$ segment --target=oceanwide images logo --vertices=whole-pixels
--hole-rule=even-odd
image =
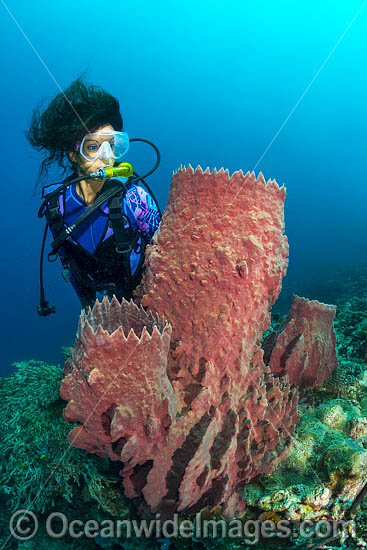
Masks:
[[[137,538],[206,538],[218,538],[243,539],[246,544],[256,544],[262,539],[277,537],[281,539],[302,537],[307,538],[324,538],[337,537],[342,538],[351,535],[351,523],[343,520],[334,521],[320,520],[316,522],[306,520],[296,524],[287,520],[279,520],[275,522],[269,519],[264,521],[231,519],[227,521],[223,519],[203,519],[199,512],[194,519],[181,519],[178,514],[174,514],[172,519],[162,520],[159,513],[152,520],[111,520],[107,519],[100,522],[92,519],[85,520],[75,519],[69,520],[62,512],[53,512],[46,519],[44,527],[48,536],[53,539],[59,539],[66,536],[77,539],[82,537],[91,538],[112,538],[116,539]],[[26,541],[35,537],[39,530],[39,521],[35,514],[28,510],[18,510],[11,518],[9,524],[9,531],[11,536],[20,541]]]

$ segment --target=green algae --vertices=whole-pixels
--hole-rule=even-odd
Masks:
[[[40,518],[40,528],[44,517],[54,511],[60,511],[70,518],[77,518],[88,511],[94,519],[118,516],[123,519],[129,517],[129,508],[120,490],[121,480],[109,474],[109,461],[95,456],[69,445],[67,437],[73,425],[64,420],[62,414],[65,403],[59,396],[59,389],[63,370],[57,366],[51,366],[39,361],[29,361],[16,364],[17,370],[13,375],[0,379],[0,420],[4,435],[0,442],[0,506],[1,510],[0,531],[0,547],[8,540],[9,530],[7,524],[13,512],[23,509],[30,510]],[[6,542],[6,548],[28,549],[42,547],[42,528],[39,533],[33,540],[17,545],[13,539]],[[47,536],[48,543],[47,548],[63,548],[61,541],[51,541]],[[82,543],[69,539],[67,548],[83,548]],[[90,548],[90,541],[86,540],[84,548]]]

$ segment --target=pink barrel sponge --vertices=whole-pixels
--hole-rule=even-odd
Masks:
[[[134,456],[136,443],[145,452],[148,459],[154,451],[154,447],[159,439],[164,440],[167,426],[174,413],[172,388],[166,373],[167,357],[171,333],[171,328],[168,323],[158,321],[156,317],[140,308],[133,303],[124,301],[122,305],[114,297],[111,304],[106,297],[101,303],[97,302],[87,316],[84,312],[80,318],[76,342],[64,371],[65,376],[61,388],[61,396],[70,401],[64,411],[64,418],[71,422],[79,422],[80,426],[73,429],[69,435],[69,442],[73,445],[84,449],[101,457],[108,457],[112,460],[121,459],[122,447],[126,457]],[[127,434],[134,435],[127,440]]]
[[[70,444],[121,462],[124,491],[128,497],[140,499],[148,511],[168,516],[175,512],[193,513],[207,506],[213,509],[219,504],[225,516],[234,516],[243,511],[240,487],[258,474],[268,472],[286,455],[297,420],[298,389],[290,385],[287,376],[274,376],[265,364],[259,342],[270,321],[270,308],[278,296],[287,266],[288,244],[284,232],[283,214],[285,190],[274,181],[236,171],[230,178],[227,171],[192,169],[177,170],[173,176],[166,210],[159,229],[147,249],[143,280],[136,293],[136,303],[99,301],[88,314],[82,313],[76,342],[66,369],[60,395],[69,402],[65,410],[65,419],[81,423],[70,433]]]
[[[265,360],[274,374],[283,375],[287,373],[291,384],[296,384],[301,388],[317,388],[330,377],[331,373],[337,368],[338,364],[336,353],[336,337],[333,326],[336,310],[335,306],[294,296],[290,312],[284,321],[279,325],[277,329],[264,340],[263,347],[265,351]]]

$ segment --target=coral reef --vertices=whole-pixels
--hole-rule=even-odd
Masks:
[[[360,362],[361,348],[358,343],[359,326],[364,324],[365,318],[360,313],[358,317],[360,322],[353,327],[346,322],[350,315],[351,303],[361,304],[362,297],[357,297],[340,304],[336,317],[337,339],[339,351],[339,366],[323,384],[315,389],[302,392],[298,405],[300,420],[293,435],[291,448],[287,457],[268,475],[261,475],[245,487],[243,496],[253,513],[258,516],[264,511],[277,512],[283,518],[298,522],[304,519],[319,520],[323,518],[338,520],[346,517],[352,503],[366,483],[367,473],[367,364]],[[366,535],[367,506],[364,500],[358,509],[355,523],[356,537],[343,548],[353,548],[363,546]],[[353,345],[345,346],[340,344],[346,341]]]
[[[69,435],[70,444],[123,463],[121,473],[127,497],[143,499],[148,511],[168,516],[176,511],[190,513],[220,505],[223,516],[232,517],[245,511],[239,488],[257,475],[270,472],[286,455],[298,419],[297,410],[298,389],[289,384],[287,375],[273,375],[264,362],[259,340],[270,323],[270,308],[278,296],[287,265],[288,244],[284,232],[283,208],[285,190],[272,181],[237,172],[230,178],[224,170],[203,173],[200,167],[194,172],[190,167],[174,173],[167,205],[160,227],[147,251],[143,281],[136,293],[137,304],[104,300],[87,313],[81,315],[76,342],[66,366],[60,395],[69,402],[64,413],[66,419],[80,424]],[[328,361],[332,358],[331,308],[322,305],[327,321],[324,328],[331,338],[309,356],[312,374],[317,376],[317,361]],[[308,341],[316,337],[318,312],[313,304],[306,320],[297,317],[307,329]],[[333,362],[325,371],[324,379],[334,367]],[[309,302],[303,301],[304,312],[310,308]]]
[[[347,516],[353,501],[366,482],[367,421],[367,367],[365,353],[364,329],[367,317],[367,296],[365,292],[365,279],[359,275],[367,270],[359,269],[356,274],[343,271],[334,283],[339,292],[334,323],[339,366],[322,385],[313,389],[302,391],[298,405],[299,423],[293,436],[289,455],[268,475],[260,475],[244,488],[244,497],[248,503],[247,512],[258,518],[265,512],[277,513],[281,518],[288,518],[297,523],[303,519],[319,521],[323,518],[339,520]],[[335,541],[337,547],[353,549],[366,545],[367,535],[366,527],[367,513],[367,504],[365,498],[357,509],[354,527],[355,535],[342,544]],[[275,339],[271,332],[279,333],[279,326],[287,325],[286,318],[280,324],[276,318],[264,339],[265,345],[271,353],[271,344]],[[311,541],[300,538],[292,542],[302,548]],[[315,294],[319,289],[317,281],[311,293]]]
[[[339,332],[340,336],[337,347],[338,352],[348,360],[352,358],[362,361],[367,362],[367,292],[362,290],[359,294],[343,301],[339,298],[337,303],[338,309],[338,314],[335,321],[335,327]]]

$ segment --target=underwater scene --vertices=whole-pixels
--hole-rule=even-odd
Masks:
[[[367,1],[230,0],[224,3],[213,0],[114,2],[0,0],[1,109],[7,135],[3,142],[2,281],[2,360],[0,382],[0,550],[275,550],[358,549],[367,547],[367,101]]]

